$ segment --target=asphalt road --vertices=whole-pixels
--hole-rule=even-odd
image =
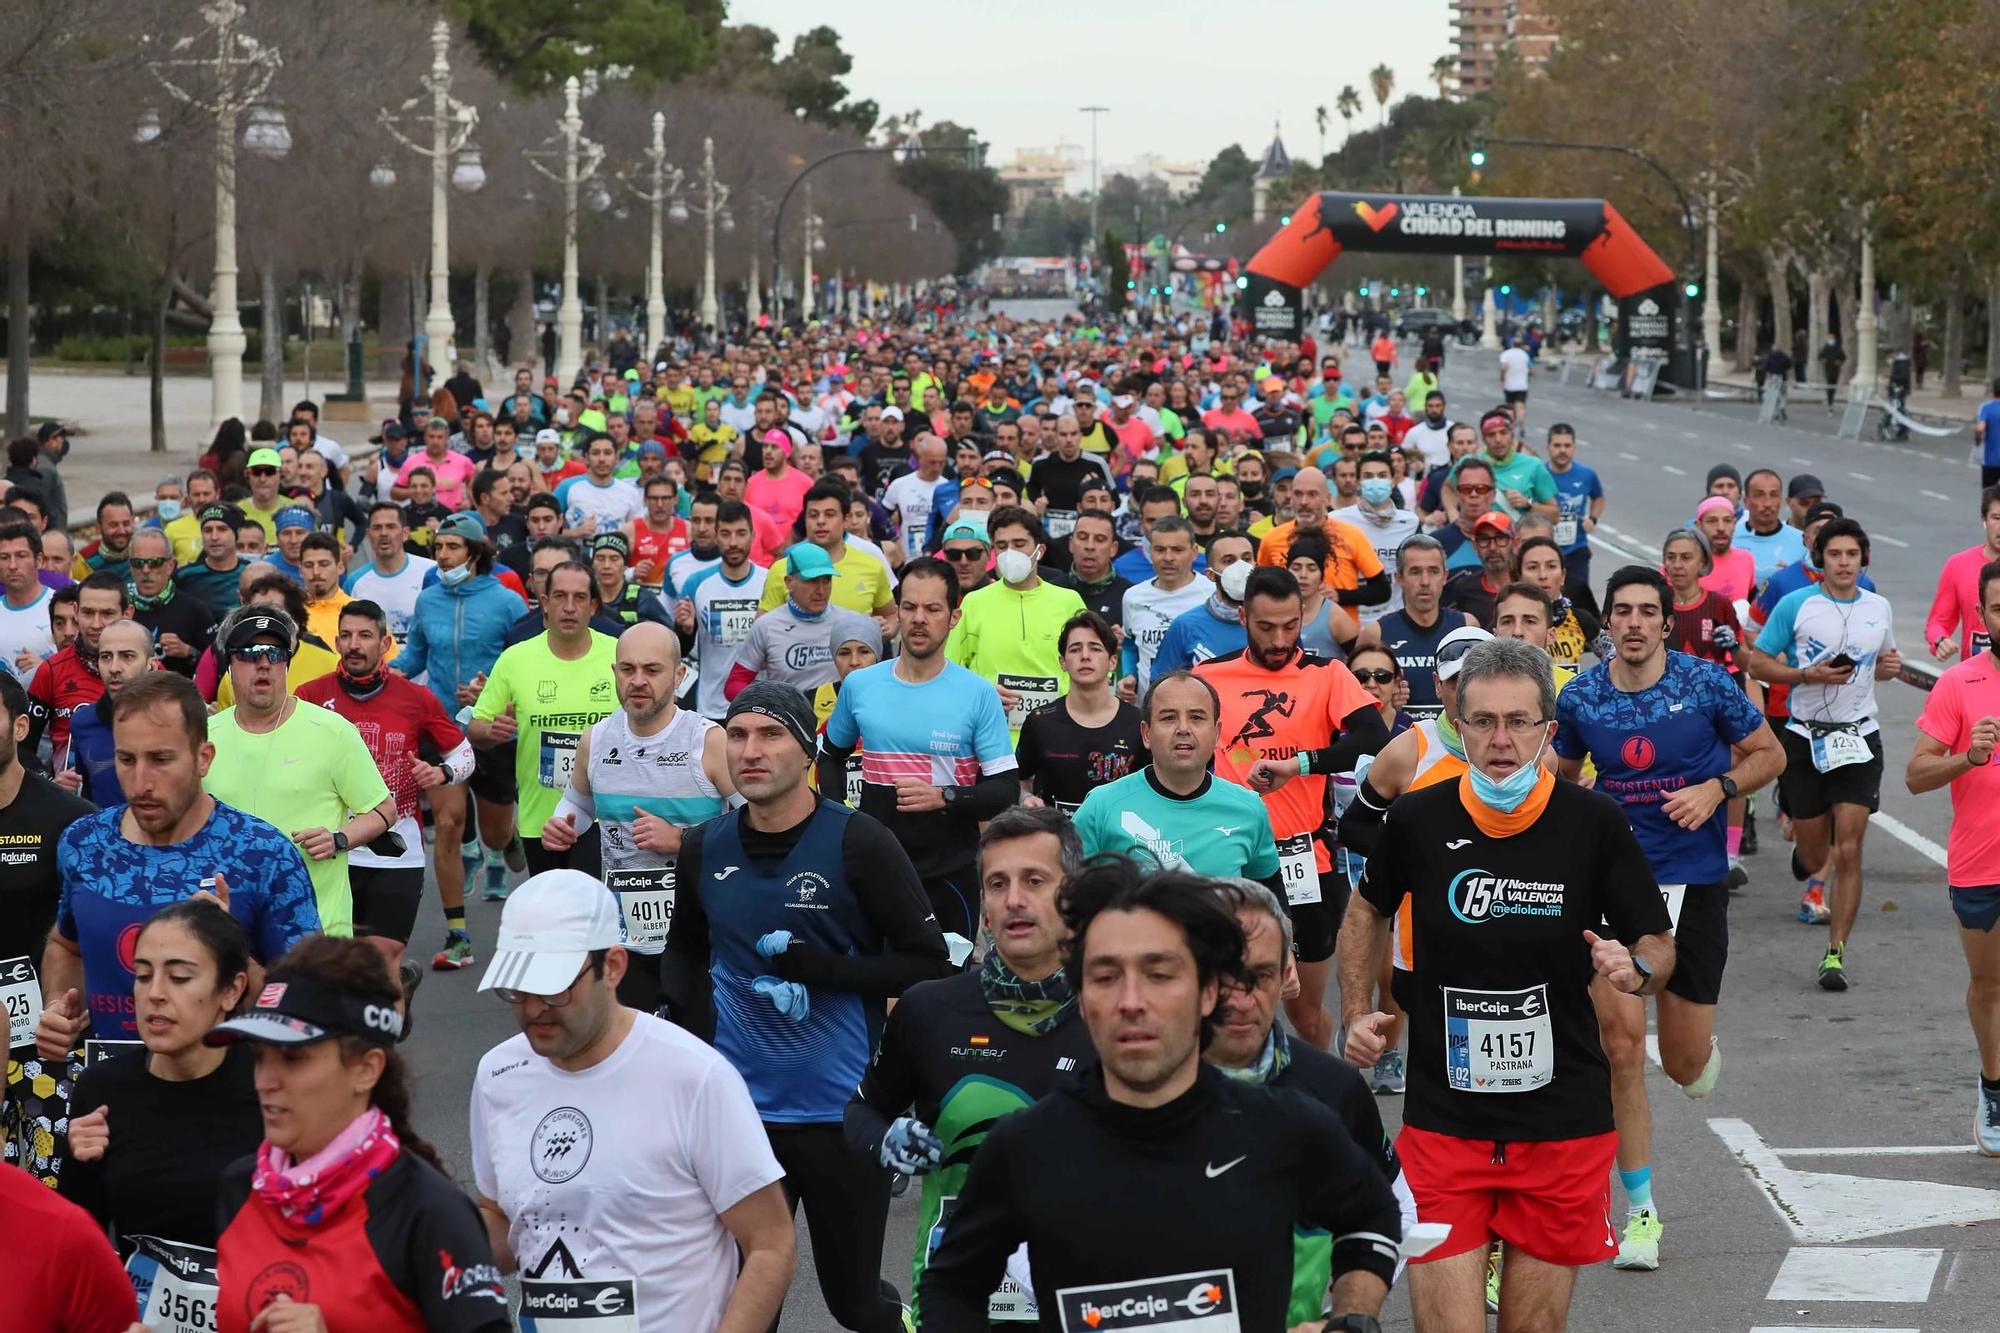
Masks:
[[[1868,837],[1866,903],[1849,955],[1850,992],[1829,996],[1813,982],[1824,933],[1792,920],[1797,892],[1770,822],[1750,886],[1732,904],[1734,946],[1720,1022],[1726,1066],[1714,1096],[1692,1103],[1654,1068],[1656,1198],[1666,1224],[1663,1269],[1647,1275],[1590,1269],[1579,1282],[1571,1327],[1581,1330],[1711,1330],[1732,1333],[1869,1328],[1945,1333],[2000,1328],[2000,1164],[1977,1157],[1969,1141],[1976,1062],[1963,1014],[1964,974],[1940,864],[1950,811],[1943,793],[1913,799],[1900,783],[1922,694],[1906,684],[1878,685],[1889,762],[1882,812]],[[1560,418],[1577,426],[1581,458],[1599,471],[1610,496],[1595,566],[1600,575],[1630,557],[1656,561],[1658,536],[1689,517],[1713,462],[1815,472],[1876,538],[1875,582],[1892,603],[1905,652],[1922,652],[1921,623],[1941,559],[1977,539],[1976,474],[1965,461],[1966,437],[1896,446],[1836,440],[1798,403],[1790,427],[1760,427],[1745,412],[1624,401],[1538,380],[1530,401],[1530,435]],[[431,975],[417,1002],[418,1026],[408,1050],[418,1081],[417,1118],[461,1180],[469,1180],[465,1107],[478,1054],[510,1033],[507,1011],[493,998],[475,993],[478,971]],[[1492,354],[1455,348],[1444,382],[1463,416],[1498,398]],[[800,1270],[787,1309],[786,1328],[831,1331],[802,1234]],[[892,1207],[883,1276],[906,1288],[915,1192]],[[489,952],[497,908],[474,901],[470,921],[483,958]],[[434,901],[420,919],[418,947],[427,956],[442,934]],[[1383,1326],[1410,1328],[1407,1298],[1395,1293]]]

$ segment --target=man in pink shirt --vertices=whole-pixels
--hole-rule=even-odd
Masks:
[[[1734,503],[1722,495],[1712,495],[1703,500],[1696,510],[1696,522],[1708,541],[1713,559],[1712,569],[1699,580],[1703,588],[1721,595],[1735,604],[1746,601],[1755,585],[1755,558],[1749,550],[1732,546],[1737,518]]]
[[[775,524],[789,531],[796,522],[803,507],[805,493],[811,488],[814,479],[799,469],[791,467],[792,439],[786,431],[773,427],[762,436],[764,466],[747,480],[745,499],[752,509],[762,513]]]
[[[430,468],[435,478],[437,500],[455,511],[468,507],[465,489],[477,469],[468,455],[453,452],[449,446],[451,425],[445,418],[434,416],[425,425],[423,453],[410,453],[399,469],[391,488],[391,498],[401,502],[409,497],[408,478],[411,471],[418,466]]]
[[[1982,566],[2000,559],[2000,485],[1986,487],[1981,496],[1981,514],[1985,530],[1984,542],[1954,554],[1944,563],[1926,624],[1925,639],[1936,661],[1949,661],[1963,653],[1967,658],[1985,651],[1991,644],[1991,632],[1981,621],[1978,582]]]
[[[1255,417],[1241,406],[1243,394],[1240,380],[1232,378],[1220,389],[1220,404],[1203,415],[1202,424],[1209,429],[1223,433],[1241,442],[1254,442],[1262,439],[1262,429]]]
[[[1145,420],[1133,413],[1138,401],[1135,395],[1128,391],[1118,393],[1112,400],[1111,411],[1105,419],[1105,425],[1117,439],[1118,449],[1123,461],[1114,465],[1121,473],[1129,470],[1132,463],[1147,455],[1155,448],[1157,441],[1154,431]]]
[[[1975,1144],[1984,1155],[2000,1157],[2000,931],[2000,836],[2000,768],[1992,764],[1996,747],[2000,747],[2000,658],[1990,646],[1945,671],[1928,696],[1917,726],[1917,743],[1905,775],[1909,790],[1916,795],[1949,784],[1954,815],[1947,846],[1947,886],[1970,974],[1967,1004],[1982,1064],[1974,1125]],[[1989,645],[2000,632],[2000,561],[1988,561],[1975,573],[1978,613]],[[1991,491],[1987,513],[1993,513]]]

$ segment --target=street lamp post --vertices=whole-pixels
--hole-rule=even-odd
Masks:
[[[1875,271],[1871,209],[1864,207],[1862,225],[1858,301],[1855,324],[1856,336],[1853,382],[1865,385],[1872,395],[1878,368],[1878,324],[1875,308]]]
[[[236,227],[236,135],[239,116],[252,109],[282,65],[280,53],[236,29],[245,9],[234,0],[212,0],[200,13],[217,38],[214,58],[184,58],[149,62],[149,70],[171,96],[216,118],[215,252],[210,325],[207,344],[211,383],[211,425],[242,415],[242,358],[248,344],[238,310]],[[290,149],[290,133],[279,110],[258,107],[244,129],[244,148],[268,158],[282,158]],[[182,69],[213,70],[217,81],[212,101],[177,86],[167,71]],[[158,117],[142,118],[139,139],[148,142],[148,125],[157,139]]]
[[[716,235],[718,227],[725,233],[733,231],[734,219],[728,208],[729,188],[716,180],[712,137],[705,137],[703,145],[702,192],[703,203],[694,210],[701,215],[704,225],[704,264],[699,313],[701,322],[705,327],[716,328],[720,324],[715,261]],[[753,246],[753,275],[755,259]]]
[[[817,218],[812,211],[811,188],[809,184],[805,187],[804,221],[802,256],[801,317],[802,321],[811,319],[814,313],[813,251],[815,246]]]
[[[452,342],[455,328],[449,301],[448,185],[465,193],[475,192],[485,184],[485,172],[478,153],[468,142],[479,118],[475,108],[451,98],[450,27],[441,17],[432,28],[433,61],[424,83],[430,95],[428,148],[408,136],[397,126],[400,119],[409,118],[422,98],[407,99],[395,113],[384,108],[378,118],[387,131],[407,148],[430,160],[431,186],[431,250],[429,306],[423,323],[426,346],[440,351]],[[387,169],[387,184],[394,184],[394,171]]]
[[[1099,182],[1098,127],[1099,116],[1109,111],[1108,106],[1090,105],[1078,109],[1091,117],[1091,244],[1096,246],[1099,236],[1098,226]]]
[[[649,256],[647,282],[647,357],[664,336],[666,315],[663,288],[663,212],[671,200],[676,221],[686,218],[686,209],[677,196],[685,175],[680,169],[665,161],[665,115],[657,110],[651,119],[652,139],[646,153],[650,169],[650,190],[639,190],[621,175],[620,180],[635,196],[648,203],[650,210]]]
[[[527,152],[528,159],[538,172],[564,186],[564,253],[563,292],[558,311],[558,346],[556,372],[559,384],[571,383],[581,365],[582,314],[577,236],[579,180],[593,176],[603,155],[602,146],[584,137],[580,105],[580,83],[574,75],[564,81],[565,111],[559,123],[560,150],[551,141]],[[553,157],[560,151],[560,172],[544,164],[542,157]]]

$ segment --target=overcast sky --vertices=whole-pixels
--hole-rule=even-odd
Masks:
[[[1325,104],[1330,115],[1327,148],[1337,147],[1344,129],[1334,105],[1341,86],[1352,84],[1364,98],[1357,129],[1378,115],[1366,74],[1385,61],[1397,74],[1392,103],[1408,91],[1435,95],[1428,73],[1434,59],[1451,51],[1448,0],[1157,0],[1078,4],[1065,0],[1005,0],[998,4],[952,0],[914,8],[882,1],[829,6],[822,0],[729,0],[729,21],[762,25],[778,32],[782,53],[797,33],[823,23],[836,27],[855,63],[847,81],[853,97],[876,99],[884,116],[920,108],[926,121],[948,119],[971,125],[993,146],[988,162],[1004,166],[1019,148],[1052,147],[1060,140],[1089,147],[1091,118],[1076,109],[1091,103],[1111,108],[1099,118],[1099,155],[1106,170],[1151,151],[1168,160],[1203,163],[1233,141],[1256,158],[1268,142],[1275,117],[1294,158],[1313,159],[1319,146],[1312,110]]]

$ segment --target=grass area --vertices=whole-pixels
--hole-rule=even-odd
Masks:
[[[130,368],[135,377],[147,374],[148,339],[137,335],[129,341],[123,337],[67,338],[58,342],[48,355],[31,357],[30,368],[38,368],[110,372]],[[174,338],[168,342],[166,374],[206,377],[205,339]],[[316,380],[324,375],[330,380],[345,375],[345,344],[333,337],[315,338],[312,349],[312,367]],[[301,375],[305,367],[305,342],[300,338],[287,339],[284,366],[288,375]],[[262,361],[257,331],[251,330],[244,359],[246,376],[255,376]],[[379,338],[365,334],[363,341],[364,366],[374,367],[381,346]]]

